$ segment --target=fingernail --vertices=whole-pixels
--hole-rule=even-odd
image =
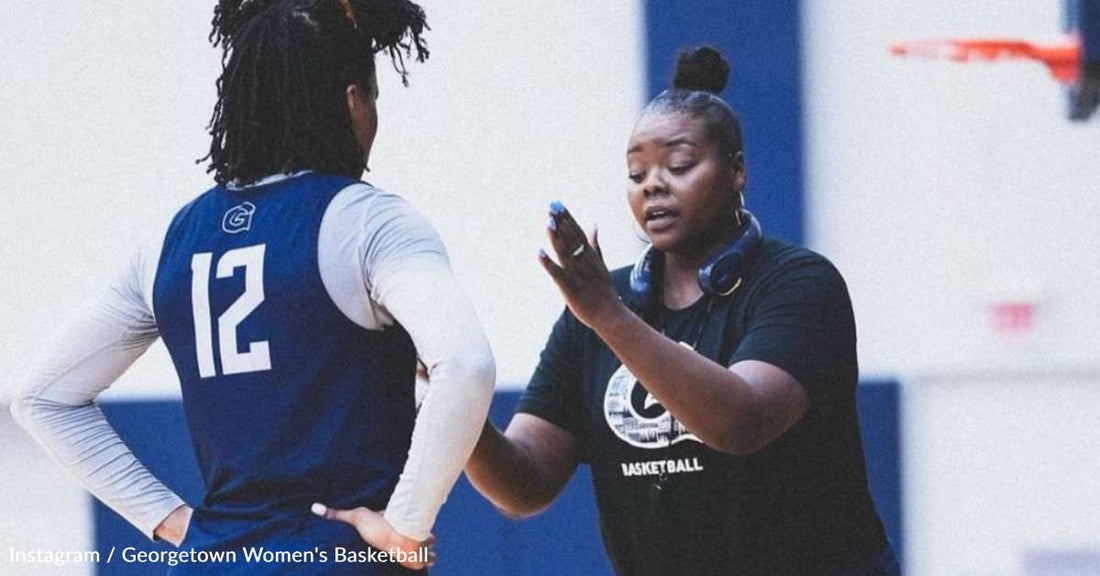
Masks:
[[[555,220],[552,216],[548,221],[548,226],[550,230],[555,231],[557,230],[557,225]]]
[[[325,505],[318,503],[314,503],[311,507],[311,512],[318,516],[323,516],[327,513],[327,508]]]
[[[560,201],[555,200],[551,203],[550,208],[551,213],[555,215],[559,215],[566,210],[564,206]]]
[[[538,257],[541,258],[548,258],[547,254],[544,249],[540,248],[538,252]]]

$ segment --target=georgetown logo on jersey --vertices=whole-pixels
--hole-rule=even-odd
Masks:
[[[252,218],[256,208],[251,202],[243,202],[243,203],[230,209],[224,214],[222,225],[223,231],[230,234],[234,234],[250,230]]]
[[[687,440],[702,442],[669,413],[638,381],[624,364],[611,376],[606,390],[604,402],[604,412],[607,423],[617,437],[635,447],[650,449],[659,449]]]

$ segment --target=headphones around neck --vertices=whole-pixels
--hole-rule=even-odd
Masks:
[[[698,284],[705,294],[717,296],[729,296],[740,286],[742,277],[760,244],[762,236],[761,226],[756,218],[747,210],[739,208],[745,222],[740,235],[709,258],[698,271]],[[651,244],[642,252],[630,273],[630,305],[637,310],[645,312],[651,310],[660,292],[656,288],[662,273],[663,258],[654,256],[655,252]]]

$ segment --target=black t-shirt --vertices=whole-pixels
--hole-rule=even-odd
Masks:
[[[844,279],[823,256],[765,237],[741,285],[730,297],[705,296],[687,309],[660,311],[657,329],[725,366],[749,359],[767,362],[792,374],[805,389],[811,402],[803,419],[768,447],[748,456],[728,455],[705,446],[646,392],[598,337],[566,310],[557,321],[518,410],[544,419],[574,434],[583,460],[591,466],[604,542],[618,575],[824,575],[843,565],[879,552],[885,544],[884,531],[868,493],[855,401],[857,372],[855,324]],[[613,271],[612,279],[621,297],[629,291],[629,268]]]

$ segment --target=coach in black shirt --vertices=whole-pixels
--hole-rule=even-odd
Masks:
[[[741,203],[745,174],[739,125],[728,105],[715,95],[725,86],[728,66],[713,48],[702,48],[680,56],[675,88],[659,95],[643,112],[628,145],[629,200],[634,216],[653,244],[634,267],[607,272],[595,235],[588,239],[561,204],[553,205],[548,230],[558,263],[543,254],[541,261],[568,301],[511,424],[503,434],[488,423],[466,470],[474,485],[500,509],[517,516],[534,514],[549,505],[580,461],[591,465],[604,543],[618,575],[716,575],[894,575],[900,573],[867,490],[855,399],[858,374],[854,317],[843,278],[824,257],[766,236]]]

